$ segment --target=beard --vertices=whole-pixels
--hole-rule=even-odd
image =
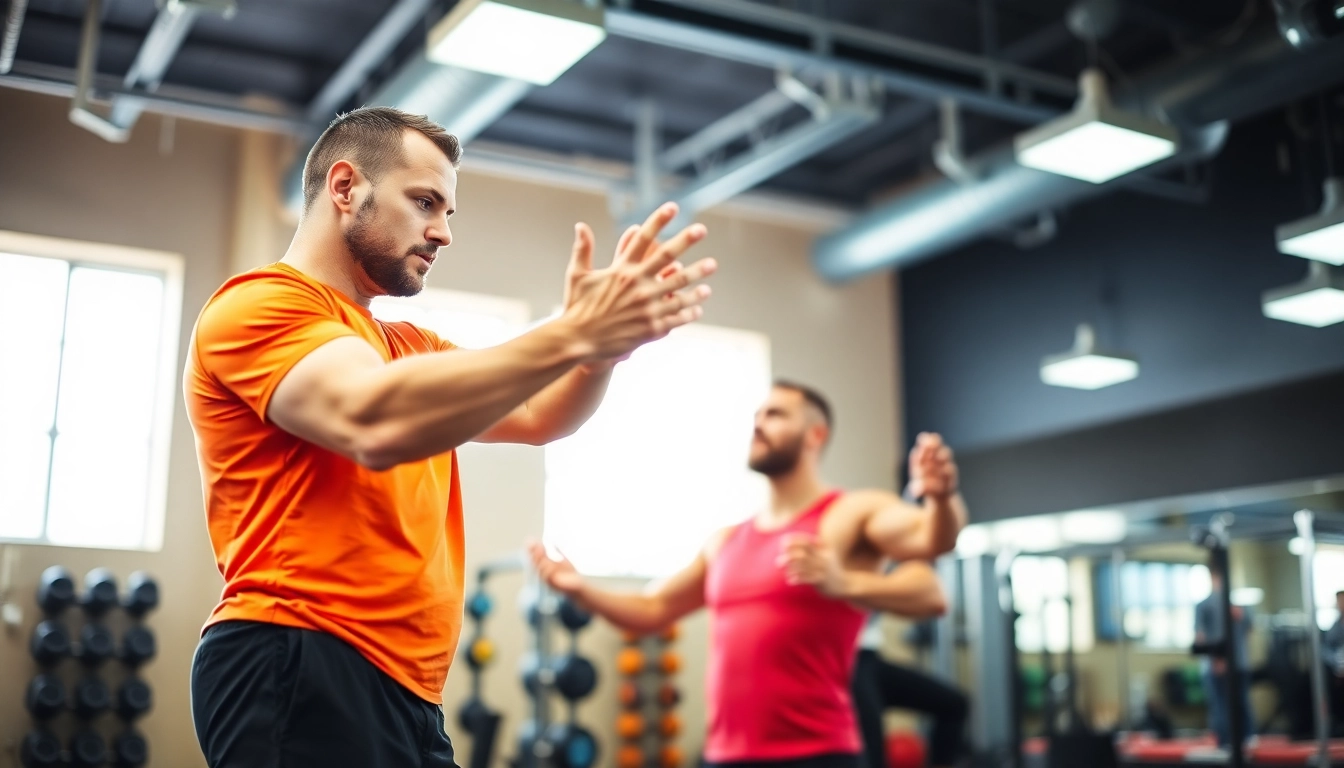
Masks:
[[[803,445],[803,434],[781,446],[773,446],[758,435],[758,439],[767,446],[767,451],[762,455],[749,460],[750,469],[768,477],[777,477],[791,472],[797,465],[801,457]]]
[[[413,255],[431,256],[438,250],[435,246],[424,244],[411,248],[404,255],[396,255],[397,247],[392,238],[380,236],[374,223],[375,215],[374,195],[370,194],[357,210],[354,222],[342,234],[353,259],[371,281],[389,296],[400,297],[415,296],[423,290],[428,267],[407,270],[406,259]]]

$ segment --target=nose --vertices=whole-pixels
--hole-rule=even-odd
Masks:
[[[451,244],[452,238],[451,231],[446,222],[440,225],[431,226],[426,233],[426,237],[427,241],[439,247],[446,247]]]

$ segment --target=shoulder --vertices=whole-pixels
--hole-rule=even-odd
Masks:
[[[408,321],[395,321],[393,322],[381,322],[385,328],[412,342],[416,346],[426,351],[444,351],[458,348],[455,344],[441,337],[433,331],[416,325]]]
[[[702,554],[707,561],[713,559],[731,536],[743,525],[750,524],[750,517],[748,520],[740,523],[724,527],[717,530],[710,535],[702,548]]]
[[[290,306],[330,307],[329,298],[318,285],[276,265],[272,265],[253,270],[230,278],[208,299],[201,315],[227,315],[232,312],[252,308],[269,308],[278,309]]]

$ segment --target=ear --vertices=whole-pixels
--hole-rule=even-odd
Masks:
[[[326,182],[326,190],[330,199],[340,213],[352,213],[355,207],[354,196],[354,191],[362,178],[358,171],[349,161],[341,160],[333,164],[328,172]]]
[[[808,428],[808,438],[816,448],[819,451],[825,448],[830,435],[830,429],[823,421],[818,420]]]

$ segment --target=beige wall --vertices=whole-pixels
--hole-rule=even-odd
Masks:
[[[270,198],[280,141],[179,122],[172,154],[159,154],[158,117],[147,116],[124,148],[106,144],[65,121],[63,101],[0,89],[0,228],[181,252],[187,259],[183,342],[204,299],[233,270],[279,258],[291,230],[258,200]],[[697,251],[722,263],[705,322],[763,332],[771,338],[775,373],[813,383],[833,397],[839,414],[839,435],[827,461],[831,479],[840,484],[889,486],[897,460],[896,349],[889,281],[879,277],[840,289],[823,285],[808,267],[809,232],[713,213],[702,218],[712,235]],[[139,567],[155,572],[164,583],[164,607],[150,619],[162,645],[160,656],[147,670],[158,704],[143,728],[151,743],[153,766],[201,765],[188,711],[187,674],[198,631],[221,588],[206,538],[191,436],[180,402],[175,411],[166,535],[162,553],[129,553],[18,546],[17,600],[29,608],[39,571],[55,562],[81,573],[96,565],[110,566],[122,576]],[[611,249],[613,228],[603,197],[591,193],[531,185],[473,173],[468,149],[454,220],[454,244],[437,265],[431,285],[524,299],[539,316],[557,304],[574,220],[591,222],[604,249]],[[520,536],[540,534],[543,491],[542,451],[522,446],[470,446],[461,452],[467,510],[469,567],[518,547]],[[488,625],[502,658],[487,674],[485,697],[508,718],[497,755],[512,755],[512,735],[526,711],[515,669],[527,639],[514,600],[522,577],[504,575],[491,585],[500,608]],[[25,648],[34,617],[30,609],[21,632],[0,636],[0,749],[17,741],[27,727],[21,691],[34,670]],[[599,735],[610,757],[616,704],[612,660],[621,640],[604,626],[586,632],[580,645],[604,673],[600,688],[581,708],[581,719]],[[688,661],[680,676],[688,734],[680,741],[689,755],[699,751],[705,716],[702,697],[706,628],[703,615],[687,622],[679,646]],[[450,727],[464,761],[469,744],[452,721],[468,686],[463,666],[451,673],[445,697]]]

